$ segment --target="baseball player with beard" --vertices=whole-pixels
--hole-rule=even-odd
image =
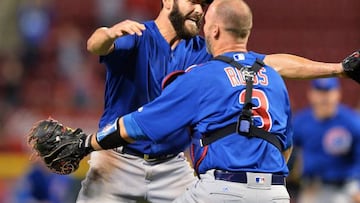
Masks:
[[[115,119],[133,111],[158,97],[162,90],[162,83],[165,76],[178,70],[184,70],[194,64],[202,63],[210,59],[211,55],[207,53],[204,39],[198,35],[206,1],[202,0],[162,0],[162,8],[156,20],[140,23],[130,20],[123,21],[111,27],[102,27],[97,29],[88,40],[88,50],[92,53],[100,55],[100,60],[106,67],[105,98],[104,112],[99,123],[99,128],[103,129]],[[109,202],[170,202],[183,192],[187,186],[196,180],[192,169],[185,158],[183,152],[189,145],[190,141],[189,130],[184,128],[171,133],[162,139],[155,142],[144,140],[111,150],[96,152],[92,153],[89,161],[90,167],[83,184],[76,203]],[[264,62],[271,66],[284,77],[295,78],[321,77],[344,74],[343,66],[339,63],[324,63],[312,61],[305,58],[284,54],[265,55]],[[168,127],[162,124],[162,128]]]
[[[117,24],[110,28],[103,27],[96,30],[88,41],[88,51],[100,55],[100,61],[106,66],[105,103],[105,108],[99,124],[99,128],[106,128],[107,124],[118,117],[126,114],[155,99],[162,92],[162,82],[165,76],[177,70],[183,70],[191,65],[206,61],[211,57],[206,51],[205,41],[198,35],[200,28],[200,23],[204,13],[205,2],[198,0],[163,0],[163,7],[158,17],[153,21],[148,21],[141,24],[130,20],[126,20]],[[168,138],[156,143],[146,140],[111,150],[92,153],[89,163],[90,167],[78,197],[77,203],[94,203],[103,202],[110,203],[152,202],[157,203],[170,202],[183,192],[187,186],[195,180],[193,170],[186,159],[183,152],[190,142],[189,130],[185,128],[169,134]]]

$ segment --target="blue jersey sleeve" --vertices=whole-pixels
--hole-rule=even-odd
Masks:
[[[127,63],[123,60],[127,57],[132,53],[131,50],[135,49],[136,43],[136,36],[134,35],[126,35],[115,40],[114,45],[115,46],[113,51],[107,55],[103,56],[100,56],[100,61],[101,63],[112,64],[118,64],[120,65],[115,65],[109,66],[108,64],[107,68],[111,71],[115,71],[111,69],[113,68],[117,68]]]
[[[288,149],[293,146],[293,127],[291,121],[291,117],[290,115],[288,121],[287,123],[288,123],[286,130],[286,140],[284,148],[285,150]],[[291,113],[288,114],[292,115],[291,114]]]
[[[132,116],[142,130],[152,141],[157,142],[161,141],[166,136],[186,127],[187,127],[193,123],[198,111],[199,103],[199,98],[195,97],[201,92],[201,87],[193,88],[194,85],[200,84],[197,78],[192,77],[188,77],[189,72],[180,76],[168,86],[164,90],[161,95],[152,102],[138,109],[138,111],[132,113]]]
[[[302,128],[302,114],[305,114],[302,112],[295,114],[291,122],[294,129],[293,138],[294,145],[300,147],[298,146],[302,146]]]
[[[114,44],[115,48],[114,51],[128,51],[134,48],[135,44],[136,35],[128,35],[121,37],[115,40]]]
[[[353,148],[354,157],[353,163],[355,163],[351,172],[351,177],[356,179],[360,181],[360,172],[359,174],[360,168],[360,121],[360,117],[358,113],[349,108],[342,105],[338,108],[343,114],[343,119],[344,121],[346,117],[348,121],[349,128],[353,137],[353,144],[354,150]]]
[[[254,57],[260,60],[264,60],[266,55],[254,52],[250,51],[249,53],[253,55],[254,56],[256,56]]]
[[[123,115],[123,120],[126,131],[129,137],[133,139],[134,140],[139,140],[146,139],[146,137],[144,133],[133,118],[132,115],[133,114],[128,114],[124,116]]]

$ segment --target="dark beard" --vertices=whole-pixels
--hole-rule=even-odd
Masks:
[[[180,39],[189,39],[197,35],[197,33],[195,34],[188,30],[185,26],[185,24],[186,16],[182,15],[179,9],[177,1],[174,1],[174,5],[172,10],[170,14],[169,15],[169,19],[171,23],[174,28],[177,35]]]

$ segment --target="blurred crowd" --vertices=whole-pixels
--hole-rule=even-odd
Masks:
[[[99,64],[97,58],[87,53],[86,48],[86,41],[91,32],[101,25],[111,25],[127,17],[139,20],[154,18],[160,8],[160,1],[156,3],[146,0],[106,0],[106,4],[100,0],[80,0],[76,1],[64,0],[1,0],[0,5],[0,135],[2,142],[0,142],[0,151],[22,151],[28,149],[23,144],[24,136],[34,121],[51,116],[57,119],[68,121],[89,131],[95,129],[102,109],[104,70]]]
[[[49,117],[64,121],[67,125],[79,126],[86,132],[92,132],[97,129],[97,123],[103,108],[104,70],[98,61],[98,57],[90,54],[86,51],[86,41],[90,34],[99,26],[109,26],[126,18],[141,20],[154,18],[160,9],[160,1],[155,2],[147,0],[76,0],[0,0],[0,146],[0,159],[2,170],[0,170],[0,203],[19,202],[38,202],[31,198],[32,192],[45,200],[39,202],[49,202],[44,199],[52,199],[56,202],[64,202],[64,200],[55,200],[61,197],[50,197],[48,193],[39,194],[31,190],[46,182],[45,188],[51,188],[52,182],[65,184],[64,179],[54,175],[49,175],[47,171],[37,164],[22,165],[21,158],[30,156],[25,136],[35,121]],[[76,195],[80,180],[74,179],[70,190]],[[14,178],[10,170],[19,171],[20,176]],[[73,202],[73,196],[67,191],[68,202]],[[12,154],[16,154],[17,160],[13,160]]]
[[[50,116],[65,122],[64,125],[77,126],[83,128],[85,132],[94,132],[97,128],[97,123],[103,109],[104,82],[105,72],[97,57],[88,53],[86,49],[86,41],[91,33],[100,25],[109,26],[124,19],[143,20],[154,19],[160,10],[160,0],[15,0],[0,0],[0,149],[0,153],[29,153],[25,139],[25,135],[35,121],[46,118]],[[64,184],[79,185],[71,180],[59,179],[55,176],[42,175],[43,167],[36,164],[28,168],[25,175],[14,184],[15,190],[9,189],[9,183],[14,181],[3,177],[0,169],[0,202],[35,202],[26,199],[34,176],[36,181],[43,180],[49,183],[48,188],[52,188],[50,183],[53,177],[56,184]],[[265,47],[270,47],[281,38],[284,30],[291,34],[290,29],[282,25],[284,20],[288,17],[280,17],[273,22],[275,26],[272,30],[266,25],[260,33],[279,31],[270,38],[261,38],[265,41],[259,41],[255,33],[256,42]],[[344,91],[344,98],[353,103],[349,104],[355,108],[360,98],[355,92],[360,89],[352,82],[341,80]],[[301,87],[304,82],[300,83],[288,82],[290,94],[295,111],[305,103],[304,94],[293,89]],[[330,55],[332,60],[350,50],[345,45],[337,50],[331,50],[326,54],[321,55],[321,48],[308,50],[310,54],[317,53],[321,60]],[[303,45],[286,44],[286,40],[292,41],[290,37],[283,40],[290,51],[309,46],[299,41]],[[341,31],[350,36],[342,40],[352,40],[351,36],[359,36],[359,32],[351,32]],[[359,22],[359,17],[349,18],[348,23]],[[315,1],[313,8],[320,7],[319,1]],[[253,6],[255,13],[262,8]],[[259,19],[255,19],[255,25],[260,24]],[[304,39],[311,39],[308,35],[304,34]],[[256,16],[266,15],[265,11]],[[359,38],[353,48],[360,43]],[[319,43],[326,47],[328,43]],[[321,25],[326,26],[331,20]],[[257,49],[267,51],[272,49]],[[299,25],[295,20],[294,26]],[[314,55],[309,58],[317,59]],[[322,36],[326,38],[330,34]],[[350,93],[352,98],[347,97]],[[9,167],[1,165],[2,168]],[[321,32],[320,27],[317,31]]]

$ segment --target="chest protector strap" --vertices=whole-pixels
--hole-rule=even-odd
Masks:
[[[263,139],[271,143],[281,151],[283,151],[282,145],[276,135],[257,127],[253,125],[252,110],[253,104],[251,103],[254,78],[256,74],[264,65],[264,64],[261,60],[257,59],[256,60],[252,67],[245,67],[237,62],[232,58],[221,55],[216,57],[211,60],[219,60],[229,64],[237,68],[242,74],[246,82],[245,103],[237,122],[216,130],[208,133],[204,135],[200,141],[202,146],[208,145],[222,138],[235,132],[240,135],[245,136],[249,138],[255,137]]]

